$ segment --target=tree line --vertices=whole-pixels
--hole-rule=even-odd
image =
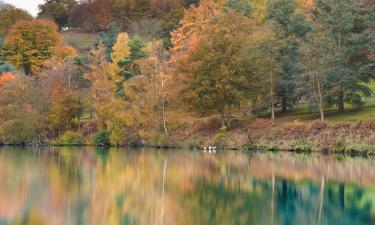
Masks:
[[[88,143],[121,145],[134,144],[160,143],[177,134],[188,124],[187,119],[218,115],[224,129],[231,129],[233,118],[246,115],[269,116],[272,121],[276,118],[276,111],[287,112],[300,103],[308,104],[312,111],[320,112],[321,121],[325,121],[325,110],[335,108],[342,113],[348,103],[358,109],[364,106],[363,98],[373,94],[368,84],[375,78],[374,49],[374,7],[357,0],[246,0],[158,1],[104,0],[75,2],[66,0],[49,0],[40,7],[38,19],[31,18],[23,11],[1,4],[0,15],[9,18],[9,23],[0,23],[0,30],[4,27],[0,58],[0,118],[0,140],[5,143],[15,143],[46,142],[79,144]],[[67,26],[72,20],[85,30],[103,31],[87,59],[80,58],[74,49],[64,43],[59,32],[59,27]],[[140,29],[148,30],[150,22],[156,18],[165,21],[164,28],[145,38],[139,30],[130,28],[131,22],[143,20],[139,25]],[[26,16],[21,19],[12,19],[9,9]],[[76,10],[88,10],[90,6],[97,9],[87,12],[87,22],[84,12],[75,15]]]
[[[94,31],[101,31],[107,29],[109,25],[113,25],[123,30],[128,29],[131,22],[138,19],[155,18],[162,19],[176,13],[181,11],[192,4],[198,4],[199,0],[85,0],[77,2],[76,0],[47,0],[45,3],[39,6],[40,10],[38,17],[50,19],[54,21],[61,27],[67,27],[69,26],[86,30]]]

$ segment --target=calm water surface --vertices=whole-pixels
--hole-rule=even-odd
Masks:
[[[0,225],[87,225],[209,225],[330,225],[362,225],[375,224],[375,159],[350,158],[316,155],[276,154],[270,153],[226,152],[210,155],[201,152],[177,151],[108,149],[80,148],[63,148],[35,150],[36,149],[0,148]]]

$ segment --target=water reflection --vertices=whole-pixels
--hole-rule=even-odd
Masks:
[[[237,152],[227,152],[214,155],[209,155],[198,152],[179,151],[105,149],[82,148],[78,149],[45,149],[41,150],[6,148],[0,148],[0,224],[71,225],[97,224],[102,225],[122,224],[139,225],[225,225],[246,224],[269,225],[360,225],[375,224],[375,161],[371,159],[355,158],[339,158],[318,155],[268,154],[253,154]]]

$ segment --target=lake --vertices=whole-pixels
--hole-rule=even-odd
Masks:
[[[284,153],[255,153],[236,151],[227,151],[214,154],[181,150],[129,149],[61,148],[34,149],[9,147],[2,147],[0,151],[0,224],[21,225],[143,225],[238,225],[242,224],[267,225],[358,225],[375,224],[375,159]]]

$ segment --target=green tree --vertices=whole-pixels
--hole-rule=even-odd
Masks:
[[[119,67],[120,67],[120,71],[118,75],[122,77],[123,79],[118,83],[119,89],[117,94],[120,96],[124,96],[123,89],[123,84],[124,82],[141,73],[140,68],[137,62],[137,60],[138,60],[146,56],[145,52],[143,50],[144,45],[142,41],[141,41],[139,37],[136,36],[132,38],[131,39],[128,44],[130,52],[130,55],[127,56],[123,59],[117,62]]]
[[[298,83],[299,77],[302,71],[298,63],[299,57],[299,40],[305,37],[311,28],[310,24],[308,23],[303,14],[297,13],[297,8],[298,4],[297,0],[270,0],[268,7],[268,19],[273,22],[273,29],[279,40],[280,46],[280,56],[278,60],[281,65],[281,70],[276,83],[276,94],[279,100],[281,106],[282,112],[286,112],[288,108],[294,106],[302,93],[299,92]]]
[[[183,102],[193,111],[203,114],[220,113],[223,126],[230,127],[230,122],[232,114],[237,110],[241,103],[255,92],[255,78],[251,68],[250,61],[247,57],[248,52],[249,34],[252,33],[253,23],[246,17],[231,10],[212,20],[207,26],[204,32],[206,34],[199,42],[191,52],[179,62],[178,70],[183,76],[179,75],[177,79],[182,79],[182,86],[181,94]]]
[[[69,17],[70,13],[72,10],[77,4],[78,3],[74,0],[45,0],[44,4],[39,5],[39,8],[40,12],[38,13],[38,17],[42,18],[51,19],[57,23],[59,27],[59,28],[70,25],[69,24]]]
[[[171,32],[175,30],[179,27],[180,23],[181,18],[182,20],[183,15],[183,11],[182,9],[180,10],[176,10],[171,12],[162,19],[161,26],[159,33],[160,38],[162,39],[164,43],[164,47],[167,49],[171,49],[173,47],[172,45],[171,36]]]
[[[224,9],[228,8],[233,9],[237,12],[240,13],[241,13],[247,17],[250,17],[252,14],[252,6],[248,0],[227,0],[226,4],[224,5]]]
[[[9,72],[14,70],[14,69],[10,64],[6,63],[2,55],[0,53],[0,75],[6,72]],[[3,50],[3,40],[0,36],[0,52],[4,51]]]
[[[260,31],[255,34],[252,39],[251,50],[250,55],[254,70],[257,75],[258,79],[256,83],[257,87],[257,98],[253,102],[253,113],[263,113],[269,109],[271,113],[271,119],[273,123],[275,119],[276,98],[277,82],[279,80],[281,71],[281,67],[279,59],[280,57],[280,48],[281,46],[280,41],[272,31],[266,27],[263,27]]]
[[[324,40],[325,34],[314,30],[310,32],[301,47],[301,57],[299,58],[301,67],[303,68],[303,75],[301,80],[302,86],[306,91],[307,96],[311,101],[313,105],[319,108],[320,118],[323,123],[325,120],[325,115],[324,108],[325,110],[326,101],[325,96],[327,95],[328,91],[326,79],[327,78],[326,73],[330,66],[329,61],[326,57],[329,53],[330,49],[330,43],[325,41]]]
[[[105,146],[110,144],[109,137],[109,132],[107,131],[108,130],[102,129],[100,130],[96,133],[95,134],[93,138],[93,141],[96,146]]]
[[[358,0],[318,0],[313,10],[313,15],[314,29],[318,32],[322,34],[321,41],[327,43],[329,51],[325,51],[321,53],[321,58],[326,58],[329,67],[325,73],[325,83],[329,91],[326,97],[327,104],[337,106],[339,112],[343,112],[345,102],[349,103],[358,108],[363,105],[362,96],[371,96],[371,89],[365,84],[375,77],[373,72],[374,66],[374,51],[375,39],[374,32],[370,30],[374,29],[374,15],[371,9],[362,5]]]
[[[100,46],[98,45],[103,45],[105,49],[105,59],[110,62],[112,62],[111,53],[112,53],[112,49],[114,45],[119,34],[119,29],[114,26],[111,26],[108,30],[107,32],[100,32],[100,37],[96,44],[96,47]]]

